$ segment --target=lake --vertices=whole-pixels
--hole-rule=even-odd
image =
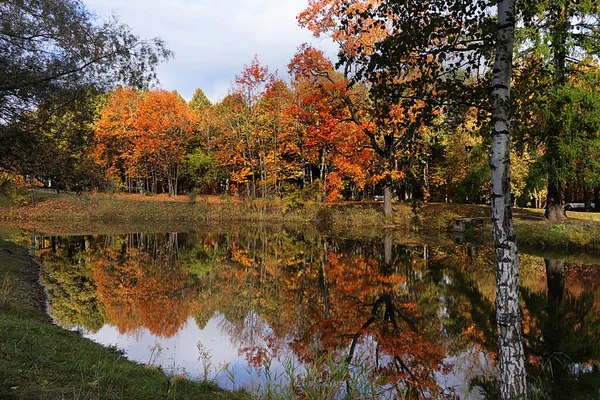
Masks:
[[[318,390],[322,397],[413,398],[450,398],[475,399],[498,397],[495,361],[498,353],[495,323],[495,274],[492,248],[483,245],[455,244],[447,240],[430,242],[386,234],[368,238],[336,236],[299,227],[239,227],[226,229],[208,228],[194,232],[163,232],[61,236],[30,235],[31,246],[42,264],[41,278],[48,295],[48,311],[56,323],[104,345],[119,347],[127,358],[197,380],[213,380],[225,388],[243,388],[266,396],[275,393],[309,397]],[[520,272],[525,347],[530,382],[541,398],[600,398],[600,268],[594,256],[569,256],[521,253]]]

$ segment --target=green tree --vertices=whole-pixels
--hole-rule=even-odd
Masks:
[[[143,40],[131,32],[130,28],[115,17],[102,21],[89,12],[80,0],[8,0],[0,3],[0,97],[0,146],[4,149],[0,153],[0,168],[13,171],[20,167],[19,153],[8,151],[15,138],[25,133],[31,133],[31,126],[37,129],[42,120],[32,120],[31,111],[41,104],[52,104],[55,114],[60,114],[74,101],[86,95],[86,90],[80,89],[93,87],[102,93],[120,83],[137,87],[145,87],[156,81],[155,68],[159,62],[170,57],[171,53],[160,39]],[[31,154],[38,150],[32,137],[21,141],[21,145],[31,145]]]
[[[573,108],[570,103],[573,99],[566,91],[573,92],[568,87],[579,73],[577,65],[588,58],[600,54],[600,25],[599,20],[600,6],[598,2],[589,0],[579,1],[566,0],[548,1],[525,1],[517,2],[518,10],[522,18],[522,27],[517,31],[516,48],[519,58],[526,60],[530,78],[534,75],[530,72],[536,72],[536,81],[545,84],[536,86],[534,91],[526,94],[536,100],[530,103],[536,112],[535,124],[530,125],[526,131],[533,140],[543,144],[543,162],[548,178],[546,217],[551,220],[559,220],[567,218],[564,212],[566,185],[574,173],[573,164],[577,151],[575,146],[580,129],[573,129]]]
[[[195,111],[200,111],[213,105],[200,88],[199,87],[194,93],[191,100],[188,104],[191,109]]]
[[[189,182],[191,187],[199,190],[204,193],[210,192],[215,193],[218,188],[220,167],[213,154],[198,148],[194,152],[187,155],[182,164],[179,173],[181,178]]]

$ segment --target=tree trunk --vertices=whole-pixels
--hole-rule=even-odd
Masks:
[[[178,175],[179,165],[177,164],[175,164],[173,174],[173,187],[174,191],[173,195],[176,196],[178,195]]]
[[[492,90],[492,118],[493,138],[491,150],[491,179],[492,219],[496,261],[496,318],[498,327],[500,380],[501,398],[505,400],[523,398],[526,390],[524,354],[520,310],[518,278],[518,256],[516,238],[513,225],[510,186],[510,122],[509,118],[510,86],[514,40],[514,0],[500,0],[498,4],[498,21],[497,44],[493,71]]]
[[[386,219],[390,219],[393,217],[392,206],[391,184],[387,183],[386,182],[386,186],[384,188],[384,215]]]
[[[591,205],[590,192],[588,189],[584,189],[584,210],[587,212],[591,211]]]
[[[173,196],[173,183],[171,174],[169,170],[167,168],[167,177],[168,191],[168,195],[169,197]]]
[[[545,218],[551,221],[559,221],[567,219],[564,209],[565,209],[565,195],[564,190],[560,189],[553,183],[549,183],[548,188],[547,201],[545,214]]]
[[[564,121],[560,118],[565,101],[555,98],[551,104],[551,113],[550,128],[546,135],[546,156],[549,169],[548,176],[548,190],[545,217],[551,221],[559,221],[567,219],[564,209],[565,205],[564,174],[560,170],[567,162],[560,149],[561,135],[564,130]],[[551,2],[551,15],[550,22],[552,27],[550,49],[554,66],[553,87],[563,87],[567,81],[567,50],[568,30],[571,23],[567,11],[567,5],[563,2]]]

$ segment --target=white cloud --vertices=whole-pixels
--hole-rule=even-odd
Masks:
[[[114,12],[138,34],[143,37],[161,37],[175,53],[175,58],[159,67],[158,71],[162,86],[169,90],[175,89],[189,100],[197,87],[201,88],[213,102],[225,96],[235,77],[256,53],[261,63],[269,66],[270,70],[278,70],[281,76],[287,76],[287,64],[300,44],[308,42],[323,50],[332,58],[336,56],[336,47],[331,41],[315,39],[309,31],[298,27],[295,16],[307,6],[307,0],[104,0],[83,0],[89,9],[101,17]]]

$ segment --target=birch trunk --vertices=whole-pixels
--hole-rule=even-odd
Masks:
[[[501,398],[506,400],[523,398],[526,391],[524,356],[520,309],[518,275],[518,257],[515,232],[513,227],[510,188],[510,121],[509,117],[510,83],[514,42],[514,0],[500,0],[498,4],[498,21],[497,44],[493,71],[492,92],[492,118],[493,138],[491,152],[491,182],[492,218],[496,260],[496,286],[497,296],[496,300],[499,347],[500,357],[499,356]]]

